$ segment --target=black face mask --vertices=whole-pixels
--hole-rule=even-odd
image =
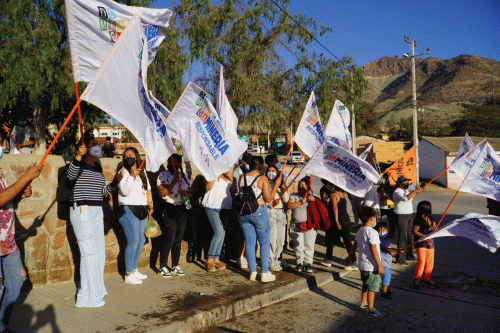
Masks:
[[[409,188],[409,184],[404,184],[402,185],[404,189],[408,189]]]
[[[126,159],[125,157],[124,164],[125,168],[129,169],[130,168],[134,165],[136,164],[136,162],[135,158],[131,157],[127,157]]]

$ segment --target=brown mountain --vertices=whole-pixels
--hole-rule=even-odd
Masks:
[[[500,96],[500,62],[473,55],[461,55],[451,59],[430,58],[424,59],[416,58],[417,105],[423,116],[437,127],[446,125],[451,121],[458,118],[463,109],[462,104],[473,103],[481,103],[487,98]],[[381,113],[381,121],[385,122],[391,119],[397,120],[411,115],[412,100],[411,67],[409,59],[394,57],[384,57],[363,65],[366,80],[370,83],[363,99],[374,103],[375,111]]]

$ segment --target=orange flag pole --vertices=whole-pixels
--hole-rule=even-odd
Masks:
[[[290,154],[293,148],[294,141],[292,141],[291,144],[290,148],[285,159],[285,163],[284,161],[282,168],[280,172],[279,177],[281,179],[283,173],[288,160]]]
[[[78,109],[79,123],[81,139],[81,145],[84,146],[85,146],[84,141],[83,122],[82,121],[81,108],[79,103],[78,105]],[[81,99],[79,97],[78,83],[76,82],[74,82],[75,86],[75,91],[77,100]]]
[[[143,166],[146,159],[147,158],[144,158],[141,163],[139,167],[139,169],[142,169]]]
[[[303,153],[301,157],[300,157],[298,161],[294,166],[287,176],[284,181],[286,184],[286,182],[291,174],[297,166],[301,161],[305,155],[305,153]]]
[[[4,129],[6,130],[7,136],[11,139],[15,146],[16,144],[17,146],[17,143],[14,138],[5,124],[3,124]],[[19,149],[20,154],[24,154],[21,149],[20,151]]]
[[[175,165],[174,161],[172,157],[172,154],[170,157],[170,161],[171,161],[174,168],[174,172],[177,176],[178,172],[178,171]],[[180,183],[180,179],[178,176],[178,183],[179,191],[182,192],[181,181]]]
[[[69,122],[71,118],[75,112],[82,101],[81,99],[78,99],[75,105],[63,124],[58,132],[52,141],[39,163],[39,165],[42,165],[53,148],[56,142]]]
[[[450,168],[450,166],[447,167],[447,168],[442,171],[436,176],[431,180],[425,184],[422,188],[422,189],[426,189],[424,188],[426,187],[430,184],[440,176]]]

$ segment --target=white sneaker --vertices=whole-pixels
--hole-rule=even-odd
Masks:
[[[357,263],[352,263],[354,264],[351,264],[345,267],[344,269],[347,270],[359,270],[358,265],[357,267]]]
[[[139,279],[142,280],[147,278],[147,275],[140,273],[137,269],[133,271],[133,275]]]
[[[181,275],[181,276],[186,274],[185,273],[180,267],[180,265],[179,267],[178,265],[174,267],[171,272],[174,274]]]
[[[242,269],[246,269],[248,268],[248,264],[247,260],[245,256],[243,256],[237,259],[237,265]]]
[[[172,276],[172,274],[167,267],[162,267],[158,273],[158,275],[159,275],[165,278],[171,278]]]
[[[258,272],[251,272],[249,278],[250,281],[256,281],[257,273]]]
[[[267,282],[271,282],[276,280],[276,276],[271,273],[272,272],[268,272],[266,273],[262,273],[261,276],[261,282],[265,283]]]
[[[125,277],[125,283],[134,284],[142,284],[143,282],[142,280],[138,278],[132,273],[133,274],[127,275]]]
[[[320,264],[327,267],[331,267],[332,265],[332,261],[328,259],[325,259],[321,261]]]
[[[280,261],[273,261],[269,263],[269,269],[273,271],[282,271],[282,268],[279,262]]]

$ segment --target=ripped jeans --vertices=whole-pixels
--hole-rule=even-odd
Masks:
[[[75,234],[80,252],[80,285],[78,289],[76,303],[76,307],[96,307],[102,303],[104,295],[107,295],[103,278],[105,262],[105,246],[103,216],[103,211],[101,206],[78,206],[74,205],[70,210],[70,218]]]

